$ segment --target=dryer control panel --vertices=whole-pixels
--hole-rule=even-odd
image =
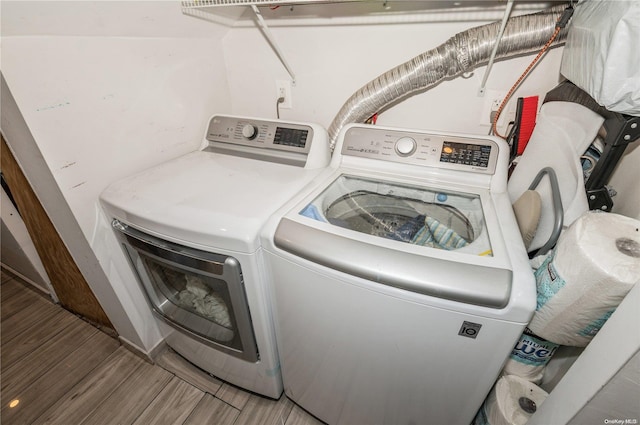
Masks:
[[[308,153],[310,144],[313,137],[313,128],[307,125],[288,123],[277,121],[270,121],[255,119],[224,116],[215,116],[210,120],[206,138],[210,142],[216,142],[227,143],[259,149],[270,149],[293,152]]]
[[[316,123],[292,122],[280,120],[270,120],[248,117],[216,115],[210,119],[207,129],[203,150],[227,155],[238,156],[313,169],[325,167],[330,159],[327,131]]]
[[[442,134],[412,132],[372,127],[352,127],[345,131],[341,154],[394,162],[488,174],[495,174],[499,145],[489,138],[457,136],[450,136]]]

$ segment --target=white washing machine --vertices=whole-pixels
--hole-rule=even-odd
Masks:
[[[315,124],[274,121],[244,117],[214,116],[209,123],[202,149],[165,163],[113,184],[102,193],[101,202],[138,279],[146,296],[169,346],[196,365],[221,379],[257,393],[276,398],[282,394],[282,382],[268,294],[265,289],[262,256],[259,247],[259,232],[271,214],[310,182],[329,162],[328,138],[324,129]]]
[[[536,304],[535,282],[506,191],[508,148],[504,141],[491,137],[416,131],[353,124],[343,128],[330,167],[317,177],[313,188],[300,193],[274,216],[264,230],[262,243],[269,270],[285,393],[299,405],[328,424],[470,424],[533,312]]]

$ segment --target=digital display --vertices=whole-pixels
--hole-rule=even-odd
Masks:
[[[289,128],[277,127],[273,143],[277,145],[290,146],[301,148],[305,147],[308,135],[308,130],[293,129]]]
[[[489,163],[491,149],[491,145],[485,145],[461,143],[457,143],[444,141],[440,158],[440,162],[474,166],[478,167],[487,168]]]

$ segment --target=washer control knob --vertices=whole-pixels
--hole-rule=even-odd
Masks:
[[[243,126],[242,130],[242,134],[246,139],[251,140],[255,139],[257,135],[257,127],[253,125],[249,124],[247,124]]]
[[[396,141],[395,146],[395,150],[398,155],[405,157],[410,155],[414,153],[417,147],[417,143],[413,138],[409,137],[402,137]]]

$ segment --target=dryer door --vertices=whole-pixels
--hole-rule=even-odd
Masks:
[[[232,257],[202,251],[179,245],[148,235],[114,219],[113,226],[137,275],[154,312],[170,325],[212,347],[249,361],[258,361],[258,354],[239,262]]]

